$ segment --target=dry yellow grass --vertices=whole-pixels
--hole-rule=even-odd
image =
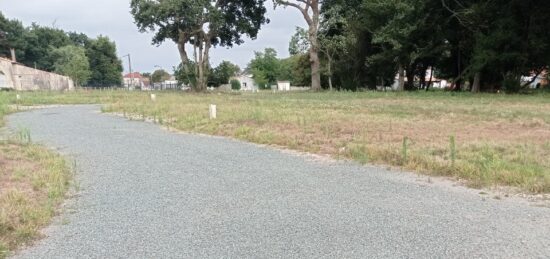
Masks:
[[[62,200],[67,190],[71,176],[70,171],[62,158],[43,148],[31,144],[25,145],[10,143],[0,143],[0,258],[6,257],[9,252],[39,237],[39,230],[50,222],[55,213],[57,206]]]

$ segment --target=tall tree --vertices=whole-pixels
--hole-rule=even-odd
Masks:
[[[69,37],[73,45],[77,46],[84,47],[88,46],[90,42],[90,38],[85,34],[84,33],[72,32],[68,32],[67,34]]]
[[[27,42],[27,46],[25,49],[25,59],[21,62],[28,66],[34,67],[35,66],[39,69],[50,71],[54,71],[55,70],[53,57],[51,55],[52,50],[66,46],[71,45],[71,41],[65,32],[59,29],[39,26],[38,24],[32,24],[25,36],[25,41]]]
[[[21,22],[16,20],[10,20],[5,18],[0,11],[0,56],[9,57],[11,56],[10,49],[15,49],[18,59],[24,60],[24,51],[27,45],[25,40],[25,36],[27,32],[25,28]]]
[[[327,60],[327,73],[329,84],[329,90],[333,91],[333,65],[336,55],[346,53],[346,41],[353,41],[351,34],[348,33],[348,27],[347,22],[344,18],[340,6],[335,6],[323,12],[319,35],[320,51],[323,53]],[[340,32],[342,33],[334,33],[334,31]]]
[[[285,59],[279,60],[279,67],[278,80],[289,80],[293,86],[307,86],[311,85],[311,72],[309,64],[309,55],[305,54],[297,54]]]
[[[465,32],[458,36],[460,43],[458,63],[462,68],[457,81],[467,79],[472,83],[471,92],[488,91],[495,91],[503,88],[507,91],[514,92],[521,90],[520,79],[522,75],[526,76],[539,73],[548,68],[550,57],[550,37],[547,32],[550,21],[550,6],[544,0],[508,0],[480,1],[470,0],[457,3],[457,1],[441,0],[440,2],[447,12],[451,16],[456,27]],[[529,85],[524,83],[523,87]]]
[[[205,91],[207,84],[210,48],[217,46],[224,46],[231,47],[235,44],[243,44],[242,35],[244,34],[253,39],[255,39],[262,24],[269,21],[264,17],[266,10],[264,4],[265,0],[179,0],[165,1],[131,0],[131,12],[140,31],[152,31],[156,33],[153,39],[153,43],[158,45],[168,39],[173,41],[177,44],[184,70],[186,74],[190,74],[189,70],[193,68],[189,58],[187,46],[192,47],[197,78],[195,89],[199,91]]]
[[[310,43],[310,47],[309,51],[311,67],[312,87],[313,90],[321,90],[321,80],[320,63],[319,54],[320,48],[318,38],[318,34],[320,23],[320,0],[273,0],[276,6],[279,5],[298,9],[303,16],[308,26],[308,38]]]
[[[213,69],[212,76],[211,75],[210,83],[217,87],[223,84],[228,84],[231,77],[235,76],[236,74],[240,72],[240,67],[228,61],[222,61],[217,67]]]
[[[171,75],[169,73],[162,69],[161,69],[154,71],[151,76],[151,81],[154,83],[160,83],[170,79]]]
[[[69,77],[74,81],[77,86],[80,86],[86,84],[90,77],[91,73],[89,65],[89,61],[86,55],[86,50],[82,47],[70,45],[53,50],[51,54],[54,60],[54,64],[55,72]]]
[[[123,73],[122,61],[118,58],[116,46],[114,42],[111,42],[109,38],[104,36],[99,36],[97,39],[91,40],[86,52],[89,59],[90,67],[92,74],[88,84],[95,86],[120,86],[122,83],[122,71]]]
[[[280,64],[278,59],[276,50],[271,48],[266,48],[264,52],[255,52],[255,58],[249,63],[248,68],[252,73],[255,81],[262,88],[267,88],[278,80],[278,76],[280,72]]]
[[[289,51],[290,55],[293,55],[304,54],[308,52],[310,48],[310,44],[308,38],[308,34],[307,30],[301,27],[296,27],[296,29],[295,33],[291,38],[289,45]]]

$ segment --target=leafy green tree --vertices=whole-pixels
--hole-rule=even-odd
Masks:
[[[230,85],[231,83],[231,89],[233,90],[237,90],[237,91],[241,89],[241,84],[239,80],[231,80]]]
[[[292,85],[299,86],[307,86],[311,85],[311,68],[309,65],[309,58],[308,54],[297,54],[299,55],[294,55],[288,58],[283,59],[279,60],[279,67],[278,80],[289,80]]]
[[[548,68],[550,57],[550,37],[547,24],[550,24],[550,7],[546,2],[538,0],[521,1],[517,0],[498,0],[494,1],[468,1],[461,5],[456,5],[443,1],[444,6],[455,18],[460,25],[470,31],[472,40],[470,51],[470,57],[460,77],[473,77],[471,90],[475,92],[482,91],[493,91],[501,87],[510,92],[516,92],[530,84],[520,85],[520,79],[522,75],[539,74]]]
[[[336,55],[341,54],[347,51],[346,46],[346,41],[353,40],[348,34],[339,33],[335,34],[331,31],[348,31],[347,21],[344,18],[340,9],[340,5],[323,12],[319,35],[320,51],[323,53],[327,60],[327,73],[329,85],[329,90],[333,91],[333,66]]]
[[[91,75],[88,58],[87,58],[85,49],[83,47],[79,47],[70,45],[53,50],[51,54],[54,60],[55,72],[69,77],[74,81],[77,86],[86,84],[89,79]]]
[[[149,31],[156,32],[152,42],[159,45],[166,40],[172,40],[177,44],[184,70],[187,75],[191,74],[190,70],[195,68],[196,81],[193,86],[199,91],[204,91],[207,85],[210,49],[216,46],[225,46],[229,47],[243,43],[242,36],[244,34],[253,39],[257,36],[260,26],[269,21],[264,17],[266,10],[264,4],[265,0],[248,0],[244,1],[230,0],[225,1],[197,0],[179,0],[165,1],[131,0],[131,12],[140,31],[144,32]],[[192,47],[196,64],[193,68],[187,51],[186,46]]]
[[[32,24],[25,36],[26,45],[24,59],[22,63],[28,66],[35,67],[48,71],[55,71],[54,63],[54,59],[50,53],[55,49],[60,48],[71,44],[71,40],[63,30],[40,26],[36,24]]]
[[[71,32],[67,33],[67,34],[71,41],[73,45],[83,47],[87,47],[90,43],[90,39],[85,33]]]
[[[248,68],[252,72],[254,79],[258,85],[262,88],[269,88],[269,86],[277,81],[280,73],[280,64],[278,59],[276,50],[272,48],[267,48],[262,52],[255,52],[255,58],[249,63]]]
[[[196,72],[195,65],[194,61],[190,60],[188,65],[183,65],[185,64],[181,63],[174,69],[174,74],[178,82],[182,83],[188,86],[193,86],[197,84],[197,77],[195,73]]]
[[[115,43],[110,41],[109,37],[100,36],[96,39],[91,40],[86,50],[86,55],[89,57],[90,69],[92,73],[89,83],[90,85],[99,86],[118,86],[122,85],[122,73],[123,71],[122,62],[118,57]]]
[[[345,28],[332,28],[328,30],[322,28],[319,34],[325,34],[329,37],[342,36],[346,38],[344,50],[346,51],[338,52],[333,59],[333,81],[338,82],[341,88],[345,89],[352,90],[367,86],[376,85],[377,79],[382,78],[381,81],[386,80],[386,73],[381,73],[382,71],[391,70],[389,78],[393,84],[395,69],[392,61],[388,68],[386,64],[377,63],[375,64],[367,62],[368,57],[380,52],[380,47],[372,43],[372,28],[367,25],[366,20],[367,18],[362,9],[363,0],[324,0],[322,8],[321,23],[325,23],[325,19],[331,17],[326,13],[332,10],[338,10],[338,14],[345,20]]]
[[[220,86],[220,85],[229,83],[230,78],[236,75],[240,72],[240,67],[228,61],[223,61],[215,68],[213,70],[211,74],[211,79],[209,80],[211,84],[212,84],[216,87]]]
[[[170,79],[171,77],[171,75],[166,71],[162,69],[160,69],[155,71],[154,71],[151,76],[151,81],[154,83],[160,83]]]
[[[17,58],[23,61],[24,59],[24,51],[27,45],[25,39],[25,35],[27,32],[25,28],[21,22],[16,20],[10,20],[5,18],[0,11],[0,55],[6,57],[11,57],[10,49],[15,49]]]
[[[291,56],[307,53],[310,47],[307,31],[306,29],[300,27],[296,27],[296,29],[295,33],[291,38],[291,40],[289,44],[289,52]]]

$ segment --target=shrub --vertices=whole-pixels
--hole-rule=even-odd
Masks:
[[[241,88],[241,84],[239,80],[232,80],[230,81],[231,87],[231,89],[234,90],[240,90]]]
[[[514,77],[510,76],[506,76],[503,81],[503,86],[506,93],[516,93],[520,92],[521,88],[521,83]]]

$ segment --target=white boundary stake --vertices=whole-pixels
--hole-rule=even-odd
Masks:
[[[151,96],[150,97],[153,102],[157,101],[156,100],[156,94],[151,94]]]
[[[210,119],[216,119],[217,117],[217,106],[213,104],[211,104],[209,109],[209,113]]]

